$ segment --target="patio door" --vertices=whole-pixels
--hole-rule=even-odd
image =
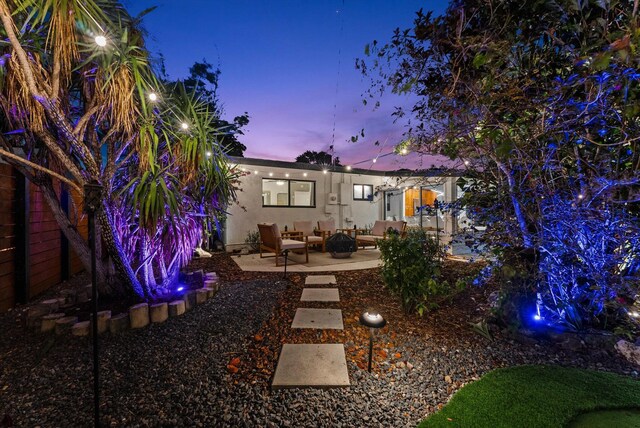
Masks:
[[[404,220],[403,205],[404,200],[403,199],[404,195],[402,189],[395,189],[391,190],[386,190],[384,194],[385,199],[384,201],[385,205],[384,210],[384,220]]]

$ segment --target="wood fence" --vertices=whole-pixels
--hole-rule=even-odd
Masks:
[[[83,270],[82,265],[62,233],[39,189],[28,181],[25,177],[9,165],[0,163],[0,313],[4,312],[18,304],[26,303],[52,286]],[[83,236],[87,238],[87,220],[82,214],[82,202],[81,195],[67,191],[63,185],[54,181],[56,193],[69,217]]]

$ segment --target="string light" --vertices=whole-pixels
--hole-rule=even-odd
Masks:
[[[349,164],[347,167],[346,165],[346,170],[349,171],[351,171],[352,168]]]
[[[375,158],[371,161],[374,163],[378,162],[377,161],[377,158]]]
[[[407,153],[407,149],[406,148],[402,148],[401,150],[401,154],[404,155],[408,154]]]
[[[180,125],[183,130],[185,130],[189,129],[189,125],[185,122],[182,122],[181,125]]]
[[[211,157],[212,155],[213,154],[209,151],[207,151],[206,154],[207,157]],[[243,167],[241,170],[244,171]]]
[[[154,92],[152,92],[148,94],[148,96],[149,100],[153,102],[157,101],[158,97],[156,93]]]
[[[272,177],[273,176],[273,172],[269,172],[269,176]]]
[[[99,35],[94,38],[95,43],[100,47],[104,47],[107,45],[107,41],[106,37],[102,35]]]

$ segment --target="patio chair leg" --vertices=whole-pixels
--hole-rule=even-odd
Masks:
[[[288,256],[289,250],[285,250],[284,252],[285,260],[284,270],[283,279],[286,279],[287,272],[287,268]]]

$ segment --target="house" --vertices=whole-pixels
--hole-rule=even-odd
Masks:
[[[445,174],[441,171],[429,170],[420,172],[404,171],[378,171],[337,166],[327,166],[272,160],[232,157],[231,162],[236,164],[244,173],[240,181],[237,203],[229,207],[224,236],[225,247],[229,251],[243,247],[249,232],[256,231],[258,223],[277,223],[282,231],[292,227],[295,220],[311,220],[314,224],[319,220],[334,219],[338,228],[362,228],[373,224],[376,220],[391,219],[407,221],[408,227],[422,227],[434,233],[438,229],[445,243],[461,224],[467,221],[464,211],[455,215],[439,211],[437,217],[432,210],[420,210],[422,206],[433,207],[435,199],[441,202],[455,201],[460,195],[460,190],[456,183],[459,175]]]

